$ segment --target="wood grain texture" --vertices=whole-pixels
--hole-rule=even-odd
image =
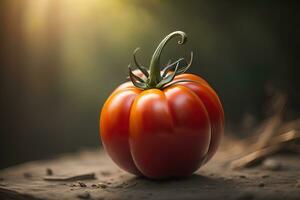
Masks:
[[[176,179],[161,181],[154,181],[136,177],[125,172],[117,168],[107,156],[104,152],[96,150],[90,150],[67,155],[62,155],[54,159],[42,161],[31,162],[8,168],[0,171],[0,199],[45,199],[49,200],[60,199],[126,199],[130,200],[141,199],[253,199],[300,199],[300,188],[299,184],[300,174],[300,161],[299,156],[287,155],[282,156],[278,155],[271,158],[278,161],[282,162],[282,169],[275,171],[267,170],[259,166],[251,169],[235,170],[230,169],[226,164],[226,152],[220,150],[214,159],[192,176],[184,179]],[[94,179],[58,181],[48,181],[43,179],[49,176],[48,170],[51,169],[53,177],[77,177],[83,174],[96,174]]]

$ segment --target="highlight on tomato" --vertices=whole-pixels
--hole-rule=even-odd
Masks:
[[[126,171],[136,175],[154,179],[160,179],[172,177],[182,177],[190,175],[210,160],[215,153],[220,143],[224,128],[224,114],[222,105],[216,93],[204,79],[196,75],[185,73],[188,68],[192,65],[193,53],[189,62],[182,58],[172,63],[169,63],[161,70],[160,57],[162,52],[166,44],[174,37],[180,37],[178,44],[184,44],[187,38],[185,33],[181,31],[175,31],[166,36],[160,43],[154,53],[150,61],[149,70],[144,66],[140,65],[136,58],[137,49],[132,56],[137,69],[133,70],[129,64],[129,73],[130,81],[124,83],[114,90],[103,106],[100,116],[100,135],[105,149],[111,158],[118,166]],[[186,65],[181,64],[183,61]]]

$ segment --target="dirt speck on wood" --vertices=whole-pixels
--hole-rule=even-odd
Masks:
[[[46,169],[46,174],[49,176],[53,175],[53,170],[49,168]]]

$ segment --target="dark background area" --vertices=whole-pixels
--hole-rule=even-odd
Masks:
[[[260,1],[248,3],[224,3],[193,1],[123,1],[47,0],[35,1],[1,0],[0,5],[0,82],[1,99],[0,168],[31,160],[41,159],[64,152],[70,152],[88,147],[100,147],[98,128],[99,112],[105,100],[113,90],[126,79],[128,62],[132,62],[132,52],[137,46],[141,47],[138,57],[143,64],[147,65],[156,46],[164,36],[175,30],[182,30],[188,34],[188,43],[183,46],[177,46],[175,40],[169,44],[163,54],[162,63],[166,63],[169,58],[174,59],[182,56],[189,57],[189,51],[193,51],[195,56],[193,65],[189,71],[202,76],[214,87],[222,100],[226,116],[226,133],[233,133],[240,137],[246,136],[241,126],[245,119],[252,121],[253,125],[258,123],[267,115],[266,110],[270,97],[269,90],[281,91],[287,95],[286,118],[300,117],[300,106],[299,27],[299,3],[279,3],[268,1]]]

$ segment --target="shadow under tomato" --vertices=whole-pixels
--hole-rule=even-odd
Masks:
[[[152,180],[144,178],[138,177],[134,177],[126,181],[122,184],[124,187],[119,188],[115,192],[114,198],[118,199],[183,199],[215,199],[230,198],[231,194],[235,194],[237,192],[234,186],[236,184],[231,180],[226,180],[220,177],[208,177],[195,174],[191,176],[184,178],[173,178],[165,180]]]

